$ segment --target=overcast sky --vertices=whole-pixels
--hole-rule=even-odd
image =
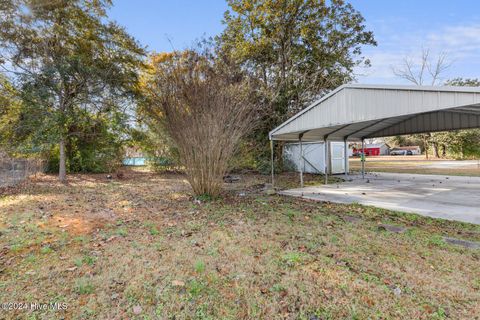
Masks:
[[[444,79],[460,77],[480,78],[480,0],[350,0],[354,7],[362,13],[366,20],[367,27],[374,33],[379,46],[364,49],[364,55],[371,60],[372,68],[356,70],[358,83],[397,84],[405,83],[405,81],[394,76],[391,68],[399,65],[406,55],[417,59],[423,47],[430,49],[433,57],[445,51],[451,61],[451,66],[444,75]],[[220,33],[223,28],[221,21],[227,6],[224,0],[114,0],[114,6],[109,14],[122,25],[145,46],[150,50],[159,52],[180,49],[191,45],[195,39],[205,36],[212,36]]]

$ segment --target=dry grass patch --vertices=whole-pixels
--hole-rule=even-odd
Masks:
[[[444,161],[444,159],[433,159],[427,160],[422,156],[379,156],[377,157],[367,157],[366,163],[365,165],[366,171],[377,172],[387,172],[400,173],[421,174],[445,175],[468,176],[480,176],[480,165],[476,164],[472,164],[459,167],[458,166],[440,167],[429,166]],[[361,169],[361,163],[358,158],[350,159],[350,170],[359,172]]]
[[[107,181],[102,175],[75,176],[66,188],[47,175],[24,186],[16,193],[0,199],[0,242],[0,301],[47,302],[64,302],[69,305],[67,311],[10,311],[1,315],[6,318],[126,319],[345,319],[474,319],[480,308],[480,251],[449,245],[443,241],[443,235],[480,242],[480,226],[432,219],[410,214],[396,213],[369,207],[317,203],[263,194],[260,187],[269,177],[251,175],[243,176],[240,183],[228,185],[229,191],[219,200],[204,202],[195,201],[183,176],[130,172],[123,180]],[[395,233],[379,228],[380,223],[407,226],[405,233]],[[294,176],[285,175],[280,178],[293,183]]]

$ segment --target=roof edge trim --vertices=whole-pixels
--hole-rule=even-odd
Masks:
[[[307,107],[301,111],[291,117],[275,128],[269,132],[269,137],[272,141],[271,137],[273,133],[286,125],[297,118],[327,99],[334,95],[348,86],[349,85],[345,84],[340,86],[312,103]]]
[[[352,89],[366,89],[389,90],[421,91],[453,92],[466,93],[480,93],[480,87],[447,86],[428,86],[406,85],[388,85],[366,84],[345,84],[338,87],[322,97],[312,103],[304,109],[291,117],[275,128],[269,132],[269,139],[272,140],[272,135],[283,127],[329,98],[336,94],[340,91],[347,88]]]

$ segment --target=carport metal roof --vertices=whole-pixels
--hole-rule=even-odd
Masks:
[[[336,140],[358,141],[369,138],[473,128],[480,128],[480,88],[476,87],[418,86],[402,86],[347,84],[339,87],[312,104],[271,131],[269,135],[271,140],[298,141],[301,135],[303,141]]]

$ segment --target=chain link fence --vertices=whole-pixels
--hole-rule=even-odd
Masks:
[[[13,159],[0,156],[0,187],[4,187],[13,186],[21,182],[26,179],[32,175],[45,171],[46,167],[45,161],[37,159]]]

